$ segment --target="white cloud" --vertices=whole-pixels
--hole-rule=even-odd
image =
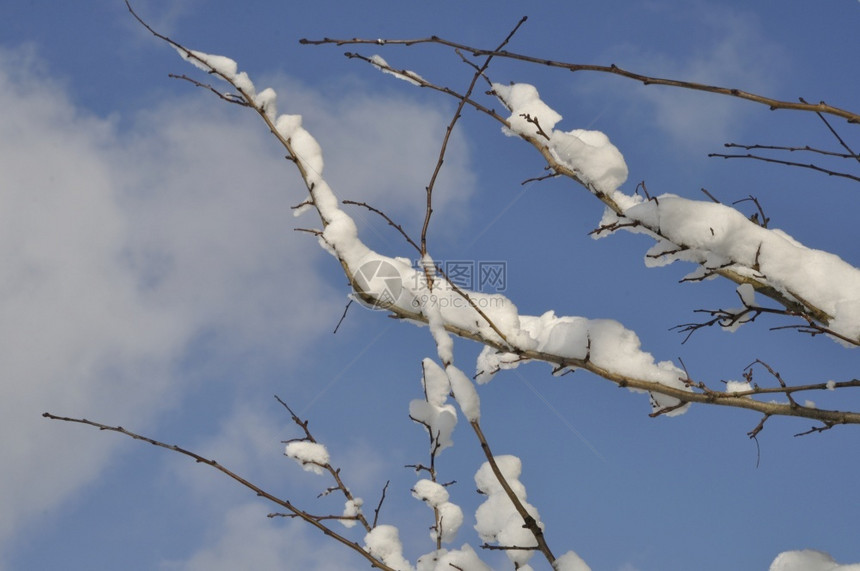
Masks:
[[[0,546],[26,531],[30,515],[55,507],[98,476],[119,440],[40,418],[45,411],[137,427],[151,426],[159,411],[180,403],[188,382],[178,376],[177,362],[193,360],[190,342],[207,335],[212,364],[251,358],[286,366],[339,318],[344,293],[321,281],[318,268],[333,261],[306,235],[296,235],[289,206],[302,200],[303,186],[255,118],[197,92],[181,100],[166,101],[133,119],[131,132],[121,132],[117,124],[76,109],[64,94],[64,87],[38,71],[39,63],[25,53],[0,52],[0,198],[0,361],[4,366],[0,404],[0,454],[4,459],[0,482]],[[376,191],[378,200],[390,203],[393,213],[408,210],[416,195],[400,196],[401,189],[426,185],[427,156],[447,120],[438,111],[396,101],[380,102],[357,96],[345,103],[308,95],[309,114],[325,115],[320,105],[336,104],[321,126],[321,140],[334,140],[352,158],[341,175],[330,161],[332,176]],[[465,159],[451,161],[462,186],[446,201],[450,209],[473,190]],[[387,138],[405,124],[410,126],[409,140]],[[379,168],[376,163],[383,156],[397,157],[395,168]],[[361,135],[351,131],[367,117],[372,117]],[[318,222],[308,215],[297,224],[311,226]],[[371,157],[362,158],[361,150],[370,147]],[[394,254],[407,252],[398,244]]]
[[[5,111],[0,118],[0,300],[0,358],[3,365],[3,397],[0,401],[0,453],[5,461],[0,476],[0,539],[5,539],[20,527],[22,517],[56,503],[94,473],[104,460],[109,445],[39,418],[42,411],[88,415],[99,411],[110,420],[137,419],[157,406],[157,396],[171,394],[165,369],[180,339],[187,334],[187,327],[163,308],[153,307],[137,294],[134,275],[118,261],[126,235],[125,215],[117,203],[108,162],[100,156],[111,138],[111,126],[103,120],[81,116],[60,95],[58,86],[29,76],[20,70],[32,61],[25,55],[0,53],[0,103]]]

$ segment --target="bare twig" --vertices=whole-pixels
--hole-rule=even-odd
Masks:
[[[799,406],[793,398],[790,392],[785,391],[787,385],[782,378],[779,372],[775,371],[772,367],[760,359],[756,359],[755,361],[746,367],[746,370],[750,371],[749,379],[752,380],[752,368],[757,364],[763,366],[777,381],[792,406]]]
[[[740,158],[752,159],[766,162],[808,169],[823,173],[829,176],[841,177],[860,182],[860,176],[855,175],[832,170],[821,167],[811,163],[802,163],[784,160],[752,154],[753,153],[739,154],[709,153],[708,157],[715,157],[727,159]]]
[[[206,84],[192,78],[184,74],[168,74],[169,78],[184,80],[198,87],[208,90],[213,93],[221,99],[229,103],[236,104],[245,107],[250,107],[250,105],[237,94],[224,93],[218,90],[209,84]]]
[[[738,294],[744,307],[737,309],[698,309],[693,311],[697,313],[704,313],[710,315],[711,319],[701,322],[693,322],[681,324],[671,327],[670,330],[676,330],[687,334],[681,344],[686,343],[693,333],[701,329],[717,325],[723,328],[728,328],[755,321],[762,314],[779,315],[801,319],[806,323],[772,327],[771,330],[792,329],[814,336],[821,334],[826,334],[851,345],[860,346],[860,339],[852,339],[816,322],[813,317],[801,311],[795,311],[790,309],[759,306],[748,303]],[[764,217],[765,222],[770,219]]]
[[[720,204],[721,202],[710,193],[707,189],[703,188],[700,188],[701,192],[703,193],[715,203]]]
[[[483,75],[493,58],[492,53],[485,58],[484,64],[477,68],[463,97],[459,100],[457,108],[450,122],[447,127],[437,162],[429,183],[426,188],[427,199],[424,222],[421,234],[421,256],[427,255],[426,237],[432,212],[432,194],[438,175],[441,170],[450,137],[459,118],[478,81]],[[528,18],[522,17],[498,47],[497,51],[503,48]]]
[[[792,146],[767,145],[759,144],[751,144],[725,143],[723,147],[730,148],[735,148],[747,150],[768,150],[785,151],[790,153],[799,152],[809,152],[839,158],[856,158],[856,155],[847,153],[841,153],[810,147],[809,145],[792,147]]]
[[[748,201],[752,201],[755,205],[758,211],[751,216],[750,220],[758,224],[764,228],[767,228],[770,218],[766,216],[761,205],[756,197],[749,195],[748,197],[734,201],[733,205]]]
[[[486,550],[501,550],[506,551],[510,550],[517,551],[537,551],[539,548],[535,546],[526,547],[520,546],[494,545],[483,543],[480,547]]]
[[[345,319],[349,308],[353,302],[355,300],[351,299],[350,299],[344,308],[344,311],[336,326],[333,331],[333,334],[336,334],[340,326]]]
[[[848,151],[852,157],[860,163],[860,155],[851,149],[843,139],[836,131],[824,116],[821,112],[816,112],[817,115],[824,123],[833,136],[835,137],[842,147]],[[802,98],[799,99],[803,104],[808,103]]]
[[[548,172],[548,174],[543,175],[539,177],[534,177],[523,180],[520,184],[523,185],[534,182],[540,182],[560,176],[558,173],[552,172]]]
[[[421,254],[421,248],[405,231],[401,225],[396,223],[386,214],[380,210],[362,201],[342,200],[343,204],[359,206],[363,207],[380,216],[391,226],[395,228],[411,246],[413,246],[418,253]]]
[[[374,511],[374,516],[372,526],[374,528],[377,526],[378,518],[384,501],[386,497],[386,492],[390,483],[390,480],[386,482],[381,493],[380,499]]]
[[[836,424],[825,422],[822,426],[817,426],[812,427],[806,431],[801,432],[794,435],[796,437],[808,435],[810,434],[823,432],[832,429]]]

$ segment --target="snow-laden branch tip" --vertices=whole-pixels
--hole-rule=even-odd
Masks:
[[[373,55],[370,59],[374,66],[385,74],[388,74],[405,81],[413,85],[420,86],[423,79],[420,75],[408,70],[398,71],[394,71],[392,67],[379,55]]]

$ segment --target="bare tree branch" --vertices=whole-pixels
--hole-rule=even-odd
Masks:
[[[612,74],[639,82],[645,85],[660,85],[723,95],[743,99],[768,106],[771,110],[786,109],[828,114],[845,119],[850,123],[860,123],[860,114],[829,105],[822,101],[817,104],[809,104],[802,99],[798,102],[784,101],[736,89],[650,76],[623,69],[613,64],[608,66],[600,65],[571,63],[535,57],[507,51],[489,50],[477,48],[435,36],[427,38],[413,39],[363,39],[359,38],[345,39],[324,38],[319,40],[301,39],[300,43],[306,45],[334,44],[338,46],[360,44],[389,45],[401,45],[410,46],[420,44],[436,44],[471,53],[475,56],[492,56],[511,59],[544,66],[564,69],[572,72],[587,71]]]
[[[808,152],[838,158],[848,158],[855,159],[858,157],[852,153],[843,153],[810,147],[809,145],[799,146],[787,146],[773,145],[753,144],[749,145],[734,143],[725,143],[723,147],[730,148],[738,148],[746,150],[768,150],[785,151],[790,153],[801,152]]]
[[[421,253],[421,248],[405,231],[401,225],[396,223],[386,214],[380,210],[364,202],[349,200],[342,200],[343,204],[354,205],[363,207],[380,216],[391,226],[395,228],[413,248],[417,251],[420,256]]]
[[[741,154],[709,153],[708,156],[712,157],[728,159],[739,158],[753,159],[765,162],[784,165],[808,169],[823,173],[832,176],[841,177],[860,182],[860,177],[852,174],[835,171],[818,166],[812,163],[801,163],[757,155],[751,153]]]
[[[84,419],[59,416],[46,412],[42,416],[49,419],[82,424],[104,430],[118,433],[191,458],[220,472],[256,494],[286,509],[290,515],[299,518],[320,530],[328,536],[358,553],[368,561],[372,567],[389,571],[395,571],[390,567],[386,565],[366,551],[361,545],[339,534],[322,523],[319,517],[312,515],[297,507],[289,501],[280,498],[266,491],[213,460],[176,445],[171,445],[130,431],[120,426],[111,426]]]

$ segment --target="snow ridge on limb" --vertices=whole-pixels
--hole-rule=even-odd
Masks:
[[[830,337],[848,347],[860,345],[860,271],[833,254],[805,247],[782,230],[765,228],[750,220],[735,209],[718,203],[691,200],[668,194],[646,198],[621,192],[618,187],[626,180],[628,172],[623,156],[604,133],[579,129],[567,132],[553,130],[562,117],[541,99],[536,88],[527,84],[493,85],[494,93],[511,112],[503,129],[504,134],[519,136],[537,148],[555,171],[577,180],[602,200],[607,207],[594,237],[599,238],[620,230],[649,235],[657,242],[646,254],[646,265],[659,266],[682,260],[698,264],[699,268],[684,279],[699,280],[721,275],[739,284],[748,284],[803,318],[824,324]]]

